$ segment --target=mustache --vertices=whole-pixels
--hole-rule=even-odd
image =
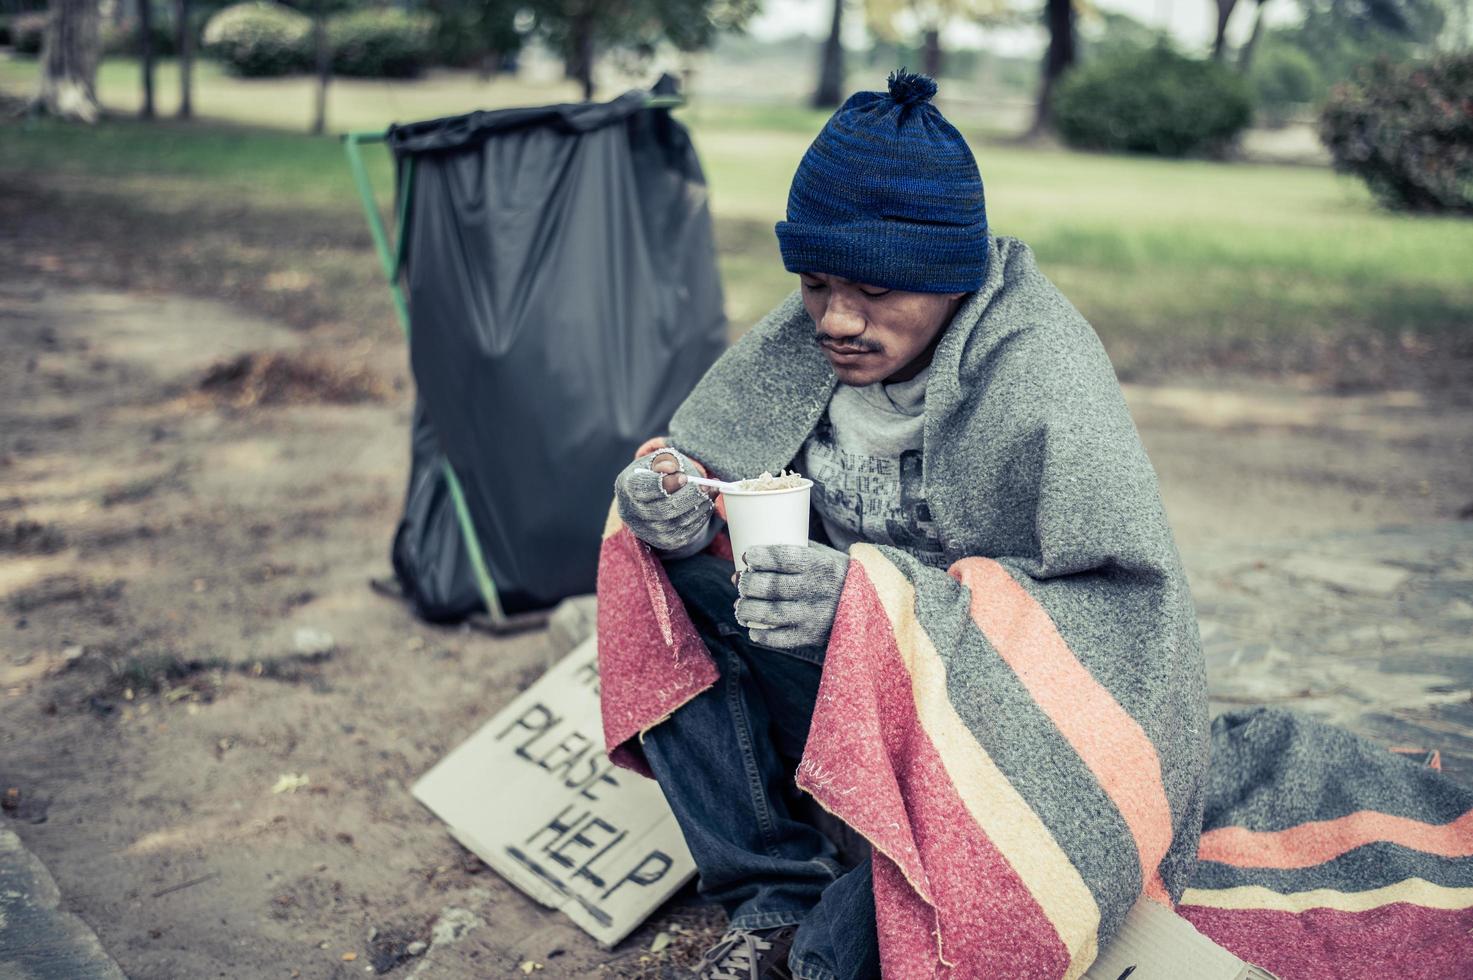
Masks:
[[[846,353],[853,352],[873,353],[880,352],[883,348],[873,342],[858,338],[839,339],[822,333],[817,333],[814,340],[822,347]]]

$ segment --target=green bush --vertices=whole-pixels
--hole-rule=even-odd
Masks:
[[[432,17],[424,14],[411,14],[396,8],[362,9],[329,20],[328,36],[333,52],[333,72],[343,76],[388,78],[407,78],[419,76],[429,60],[434,22]]]
[[[1061,79],[1055,91],[1053,107],[1059,132],[1068,144],[1080,148],[1174,156],[1221,153],[1251,121],[1252,102],[1246,81],[1218,63],[1187,58],[1163,43],[1141,51],[1125,51],[1073,69]]]
[[[14,54],[37,56],[41,51],[47,18],[47,14],[42,11],[14,16],[11,22],[11,34]]]
[[[1322,82],[1318,67],[1310,56],[1302,50],[1282,45],[1264,48],[1250,71],[1250,81],[1255,92],[1258,109],[1267,123],[1282,125],[1296,109],[1320,99]]]
[[[206,22],[202,37],[204,53],[221,61],[231,73],[246,77],[264,77],[285,75],[309,70],[312,66],[311,18],[270,0],[249,0],[220,10]]]
[[[1473,214],[1473,53],[1443,56],[1430,63],[1398,63],[1382,57],[1363,67],[1352,81],[1335,86],[1320,117],[1320,137],[1333,156],[1336,170],[1359,175],[1382,204],[1395,209]]]
[[[10,17],[5,15],[0,15],[0,45],[10,45],[12,41],[11,30]]]

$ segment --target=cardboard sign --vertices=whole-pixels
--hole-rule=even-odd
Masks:
[[[561,910],[602,943],[613,946],[696,873],[681,832],[656,782],[610,764],[603,748],[595,640],[584,641],[415,784],[412,793],[449,825],[452,835],[504,877],[538,901]]]

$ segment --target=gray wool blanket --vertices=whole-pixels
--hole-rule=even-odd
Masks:
[[[1198,894],[1194,922],[1247,958],[1272,966],[1283,921],[1262,914],[1302,916],[1248,892],[1268,873],[1253,864],[1254,833],[1276,833],[1274,806],[1300,789],[1293,781],[1267,782],[1273,759],[1255,747],[1333,743],[1325,731],[1269,712],[1208,725],[1205,674],[1193,606],[1157,486],[1108,358],[1091,326],[1039,270],[1026,244],[995,236],[985,282],[960,307],[936,349],[925,400],[922,482],[949,566],[934,568],[891,546],[854,545],[797,784],[870,841],[881,957],[886,977],[1079,977],[1141,896],[1188,913],[1184,895]],[[721,479],[738,479],[790,466],[827,405],[837,379],[814,339],[813,325],[796,291],[724,354],[676,413],[669,441]],[[614,761],[645,773],[637,736],[716,681],[712,661],[657,560],[614,516],[606,529],[599,574],[599,654],[605,739]],[[1410,763],[1381,751],[1377,765],[1336,772],[1344,787],[1369,777],[1379,792],[1425,776]],[[1198,879],[1205,807],[1224,849],[1213,880]],[[1295,825],[1348,816],[1322,793],[1293,807]],[[1209,778],[1209,752],[1237,746],[1232,771]],[[1294,842],[1277,839],[1277,864],[1293,863]],[[1273,724],[1293,728],[1277,740],[1251,738]],[[1362,836],[1385,829],[1375,822],[1355,825]],[[1232,833],[1249,834],[1246,857]],[[1453,809],[1473,802],[1452,791]]]

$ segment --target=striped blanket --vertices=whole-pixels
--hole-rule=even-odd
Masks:
[[[1062,643],[1048,616],[993,561],[964,558],[949,571],[966,589],[966,609],[929,608],[916,594],[910,569],[868,545],[858,545],[837,614],[810,734],[796,778],[799,786],[870,841],[883,970],[886,978],[1079,977],[1120,922],[1103,920],[1102,904],[1128,908],[1141,893],[1168,905],[1233,954],[1289,980],[1356,977],[1473,978],[1473,793],[1422,761],[1393,753],[1349,732],[1281,709],[1259,708],[1222,714],[1211,723],[1211,762],[1203,774],[1204,821],[1194,864],[1177,901],[1164,893],[1159,872],[1136,881],[1109,880],[1113,868],[1163,854],[1170,836],[1164,795],[1151,780],[1154,750],[1130,718]],[[656,557],[611,515],[600,567],[599,651],[607,748],[616,763],[648,775],[636,737],[717,679],[714,666]],[[952,642],[963,613],[1015,677],[1008,695],[983,697],[1013,746],[980,746],[954,705],[940,642]],[[1065,743],[1084,765],[1077,772],[1039,772],[1015,779],[1022,756],[1048,759],[1048,742]],[[1058,807],[1045,810],[1030,782],[1058,783]],[[1069,846],[1089,838],[1097,848]]]
[[[946,568],[927,566],[895,546],[856,544],[829,645],[797,784],[873,844],[877,927],[887,977],[1081,977],[1141,897],[1173,907],[1234,953],[1288,978],[1362,975],[1473,976],[1473,854],[1472,797],[1440,774],[1336,730],[1275,711],[1208,717],[1205,669],[1192,599],[1151,467],[1105,351],[1089,324],[1045,276],[1022,241],[994,234],[984,285],[966,298],[937,343],[926,389],[922,469],[928,514],[944,547]],[[789,466],[822,417],[837,383],[797,290],[722,355],[670,420],[671,443],[722,480]],[[604,734],[613,760],[640,770],[639,735],[717,680],[716,668],[656,557],[612,517],[600,553],[598,630]]]

